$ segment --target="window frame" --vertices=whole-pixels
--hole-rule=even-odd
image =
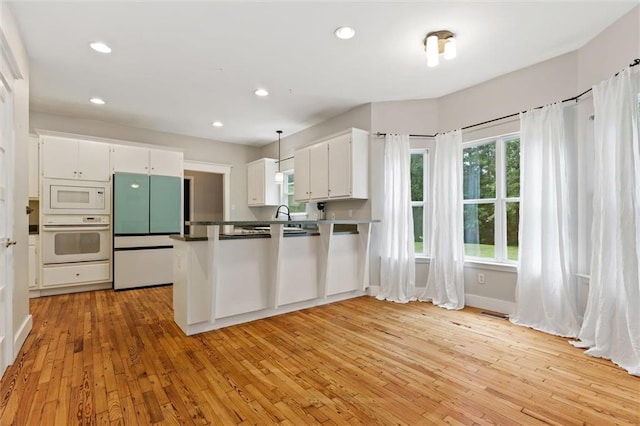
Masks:
[[[280,203],[289,207],[288,199],[288,195],[294,195],[294,193],[289,194],[288,189],[288,179],[290,175],[294,175],[294,180],[293,184],[295,189],[295,173],[294,169],[289,169],[282,172],[284,176],[283,183],[279,186],[283,187],[280,190]],[[305,211],[301,212],[289,212],[292,219],[296,218],[299,219],[307,217],[306,207],[306,203],[298,203],[305,205]]]
[[[410,151],[410,155],[419,154],[423,154],[423,174],[422,178],[423,194],[423,201],[415,201],[411,200],[412,215],[414,207],[423,207],[423,219],[422,217],[423,225],[423,251],[419,253],[415,252],[415,257],[423,257],[428,258],[430,255],[430,243],[427,238],[430,234],[430,210],[429,197],[430,193],[429,182],[429,148],[412,148]],[[415,240],[414,242],[414,248],[415,246]]]
[[[495,142],[495,180],[495,193],[493,198],[465,199],[463,194],[463,206],[470,204],[493,204],[494,208],[494,257],[491,258],[487,257],[473,256],[465,254],[465,260],[480,263],[495,263],[502,264],[517,265],[519,260],[508,259],[507,236],[507,203],[512,202],[516,202],[520,203],[521,197],[506,197],[506,190],[507,186],[506,177],[506,143],[516,138],[520,140],[520,131],[489,137],[462,143],[462,150]],[[462,157],[459,161],[464,161]]]

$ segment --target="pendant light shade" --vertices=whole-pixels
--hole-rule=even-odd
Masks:
[[[284,183],[284,173],[281,172],[281,164],[280,166],[281,160],[281,138],[282,130],[277,130],[276,132],[278,135],[278,170],[275,174],[275,183],[280,185]]]

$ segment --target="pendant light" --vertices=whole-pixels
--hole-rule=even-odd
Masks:
[[[281,146],[281,135],[283,131],[281,130],[277,130],[276,132],[278,135],[278,170],[275,174],[275,183],[278,184],[283,184],[284,182],[284,175],[281,171],[281,154],[280,150]]]

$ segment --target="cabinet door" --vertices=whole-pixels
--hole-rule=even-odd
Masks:
[[[78,141],[78,172],[79,178],[86,180],[106,181],[110,181],[109,153],[111,145],[103,143],[86,141]]]
[[[264,184],[265,168],[265,163],[262,161],[248,164],[247,169],[247,183],[248,205],[263,205],[265,200],[265,188]]]
[[[37,236],[29,235],[28,239],[29,243],[28,248],[28,286],[30,289],[37,287],[37,272],[38,268],[37,247]]]
[[[41,148],[41,167],[43,176],[49,178],[53,178],[74,179],[78,177],[78,141],[64,138],[53,138],[47,137],[42,139]]]
[[[144,148],[120,145],[112,145],[111,152],[111,168],[113,173],[120,172],[143,174],[149,174],[149,149]]]
[[[150,174],[157,175],[178,177],[182,178],[183,174],[183,153],[179,152],[158,150],[151,149],[149,152],[149,158]]]
[[[39,198],[39,137],[29,137],[28,144],[28,198]]]
[[[309,186],[310,180],[310,168],[309,157],[310,149],[306,148],[295,152],[294,157],[294,174],[295,178],[294,189],[294,197],[295,201],[305,202],[309,200],[310,196],[309,194],[310,190]]]
[[[329,166],[328,176],[329,182],[329,194],[330,198],[339,197],[345,198],[351,196],[351,134],[332,139],[328,141],[329,149],[329,158],[328,162]]]
[[[310,200],[320,200],[327,199],[329,194],[328,165],[328,145],[326,142],[310,147],[309,157],[310,171]]]
[[[149,176],[150,184],[149,211],[150,218],[149,221],[149,229],[150,233],[180,233],[181,228],[182,198],[182,179],[178,177],[166,176],[153,176]]]

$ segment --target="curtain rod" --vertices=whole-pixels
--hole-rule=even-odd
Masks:
[[[466,126],[462,127],[461,130],[465,130],[498,121],[518,116],[521,113],[519,112],[507,115],[497,118]],[[561,103],[564,103],[573,101],[577,101],[583,96],[588,93],[592,91],[592,87],[573,97],[562,100]],[[409,137],[414,137],[433,138],[440,134],[439,132],[434,135],[416,135],[410,134]],[[640,58],[636,58],[628,67],[632,67],[640,65]],[[382,137],[388,134],[379,132],[375,136]],[[531,109],[540,109],[545,106],[539,106]],[[618,72],[613,76],[618,76],[620,72]],[[521,111],[524,113],[525,111]]]

